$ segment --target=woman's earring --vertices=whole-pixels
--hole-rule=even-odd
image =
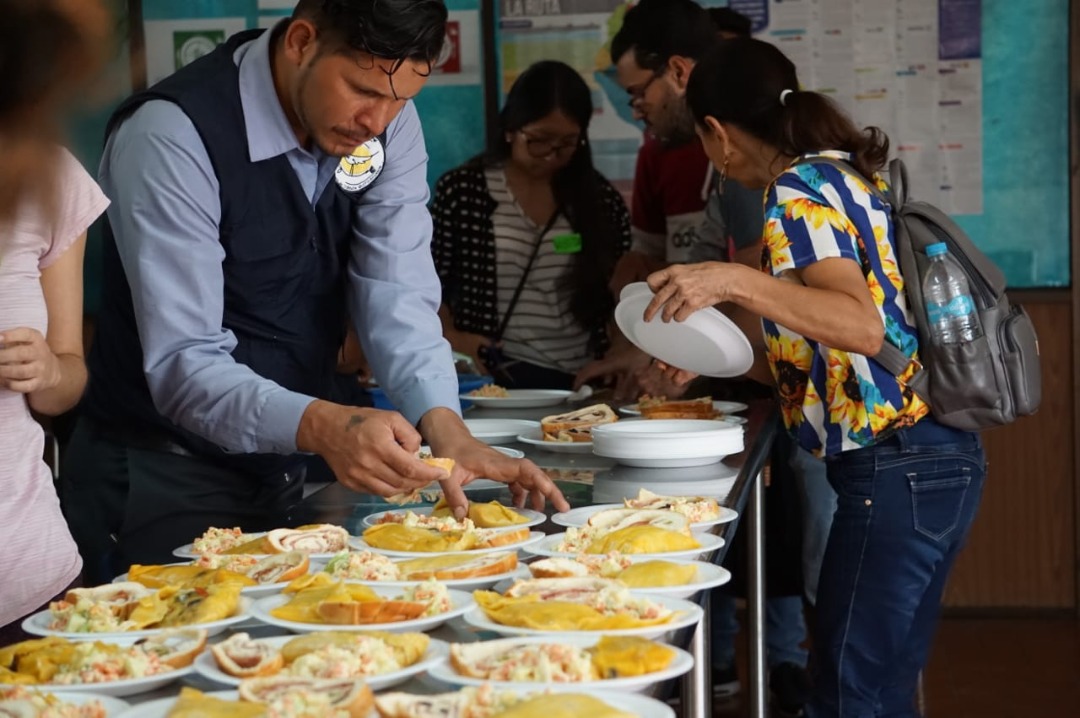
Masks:
[[[730,157],[729,156],[725,156],[723,164],[720,170],[719,178],[721,185],[727,181],[727,177],[728,165]]]

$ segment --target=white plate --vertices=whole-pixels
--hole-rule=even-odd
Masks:
[[[585,526],[593,515],[602,511],[612,509],[627,509],[626,505],[619,503],[607,503],[581,507],[562,513],[556,513],[552,515],[551,519],[554,524],[566,527],[578,527]],[[694,530],[700,530],[733,521],[739,515],[734,510],[721,506],[719,506],[720,515],[718,519],[702,522],[695,522],[691,524]]]
[[[569,442],[547,441],[543,440],[540,429],[535,429],[525,434],[520,435],[516,438],[519,442],[539,447],[545,450],[556,453],[579,454],[589,454],[593,453],[593,442]]]
[[[262,584],[244,587],[240,590],[242,595],[253,599],[275,594],[279,593],[289,582],[279,582],[268,584]],[[121,583],[129,580],[128,573],[124,573],[114,578],[113,583]],[[180,562],[166,565],[191,565],[192,562]]]
[[[261,622],[298,633],[305,633],[325,631],[353,631],[424,632],[439,627],[452,618],[462,615],[476,605],[471,593],[455,590],[449,590],[452,608],[447,612],[433,616],[399,622],[356,625],[349,625],[306,623],[280,619],[271,615],[270,611],[283,605],[290,600],[290,596],[282,595],[263,598],[256,602],[252,608],[252,615]],[[373,590],[379,595],[385,598],[391,598],[402,593],[400,589],[381,586],[372,586]]]
[[[464,615],[465,622],[477,629],[491,631],[504,636],[558,636],[559,638],[573,636],[595,636],[599,633],[606,635],[633,636],[655,639],[677,630],[696,625],[704,615],[701,607],[688,600],[652,595],[649,599],[677,613],[671,622],[663,625],[600,631],[548,631],[503,625],[496,623],[488,618],[480,606],[476,605]]]
[[[413,509],[394,509],[375,513],[365,517],[362,521],[364,528],[376,525],[383,516],[399,513],[404,514],[407,510],[419,515],[430,515],[435,507],[422,507]],[[527,522],[504,527],[495,527],[499,529],[512,529],[536,526],[545,522],[547,517],[544,513],[530,509],[509,507],[527,519]]]
[[[706,376],[721,377],[741,376],[749,370],[753,363],[753,351],[747,338],[731,320],[712,307],[701,309],[682,322],[663,322],[658,314],[651,322],[644,322],[643,315],[653,295],[646,285],[645,291],[632,290],[623,296],[615,311],[616,323],[628,339],[646,353],[672,366]]]
[[[194,560],[200,558],[201,554],[196,553],[193,548],[193,543],[188,543],[173,550],[173,555],[179,558],[189,559]],[[337,552],[331,552],[327,553],[314,553],[308,554],[309,558],[315,560],[315,559],[324,560],[333,556]],[[244,554],[260,558],[264,558],[269,554]]]
[[[701,591],[711,589],[728,583],[731,579],[731,574],[727,569],[709,562],[690,560],[671,560],[674,564],[693,564],[698,568],[697,580],[688,584],[677,586],[645,588],[636,587],[631,589],[636,593],[684,599],[688,599]],[[519,580],[529,580],[534,578],[526,565],[518,568],[511,579],[505,579],[496,584],[492,590],[502,594],[514,583]],[[636,562],[655,560],[670,560],[656,558],[651,556],[636,556],[630,558]]]
[[[514,459],[519,459],[524,458],[525,453],[517,449],[510,448],[499,446],[492,446],[491,448],[508,457]],[[429,455],[432,453],[429,446],[423,445],[420,450],[421,455]],[[428,486],[438,488],[438,483],[434,482]],[[507,441],[514,441],[515,437],[511,436]],[[538,424],[537,422],[530,423]]]
[[[28,685],[24,687],[55,694],[64,700],[68,700],[68,696],[73,694],[78,695],[89,694],[103,696],[121,697],[135,695],[152,691],[174,682],[194,671],[193,667],[189,666],[157,675],[141,678],[128,679],[97,683],[84,683],[68,685],[54,684],[46,684]],[[0,687],[11,687],[6,684],[0,683]]]
[[[32,691],[43,694],[54,694],[58,699],[70,704],[79,706],[97,701],[105,709],[105,718],[117,718],[126,711],[130,709],[130,704],[119,698],[98,693],[78,692],[60,692],[47,687],[34,685],[23,686]]]
[[[480,397],[461,393],[460,398],[470,401],[479,407],[484,408],[518,409],[552,407],[566,402],[573,392],[566,390],[510,389],[507,397]]]
[[[714,410],[722,414],[721,419],[737,418],[742,420],[742,417],[732,417],[728,416],[746,410],[750,407],[746,403],[732,401],[714,400],[713,405]],[[641,416],[641,412],[637,404],[631,404],[619,408],[619,412],[628,416]]]
[[[722,547],[725,543],[722,538],[711,533],[694,533],[694,538],[701,544],[701,548],[669,552],[642,554],[633,554],[634,557],[641,557],[651,559],[661,558],[666,559],[681,558],[692,559],[711,552]],[[557,552],[554,548],[565,538],[565,532],[546,536],[543,540],[528,549],[529,553],[540,556],[551,557],[575,557],[579,552]]]
[[[603,701],[613,707],[632,714],[640,718],[676,718],[673,709],[654,699],[638,694],[626,694],[614,692],[589,690],[589,694]],[[121,714],[118,718],[166,718],[176,701],[177,697],[169,697],[138,705]],[[206,694],[224,700],[238,700],[237,691],[220,691]],[[374,718],[378,715],[373,711],[368,718]]]
[[[648,421],[624,421],[597,427],[593,431],[593,451],[596,455],[614,459],[625,465],[653,468],[696,466],[716,463],[728,456],[741,452],[744,448],[742,427],[730,423],[707,420],[652,420]]]
[[[517,543],[491,548],[482,548],[464,551],[418,552],[399,551],[372,547],[365,542],[362,537],[352,537],[351,542],[354,549],[365,550],[391,557],[408,558],[415,558],[451,554],[467,554],[474,555],[519,550],[530,546],[544,540],[545,534],[540,531],[531,531],[529,538]]]
[[[516,441],[517,436],[539,428],[540,423],[536,421],[513,419],[466,419],[465,423],[473,437],[487,444],[497,444],[503,442],[511,442]]]
[[[28,633],[39,636],[58,636],[73,640],[100,640],[150,637],[169,629],[161,628],[122,632],[76,633],[55,631],[48,628],[53,619],[49,610],[45,609],[26,618],[22,623],[22,629]],[[220,634],[229,626],[243,622],[251,617],[252,599],[247,597],[241,597],[237,613],[229,618],[211,622],[187,625],[179,628],[195,628],[206,629],[210,636]]]
[[[388,673],[363,677],[368,686],[373,690],[380,690],[401,684],[413,676],[425,672],[435,665],[444,662],[449,651],[448,644],[442,640],[431,639],[427,650],[418,662],[406,668]],[[194,664],[194,670],[203,677],[220,684],[238,687],[242,679],[230,675],[220,670],[210,650],[208,649],[199,655]],[[294,640],[297,636],[278,636],[273,638],[258,639],[258,642],[280,649],[289,641]]]
[[[468,592],[490,588],[500,581],[514,575],[518,568],[499,574],[474,578],[458,579],[436,579],[441,583],[449,588]],[[423,581],[412,580],[408,581],[371,581],[347,579],[343,579],[346,583],[364,585],[375,587],[379,586],[398,589],[416,586]]]
[[[429,677],[449,684],[461,686],[480,686],[489,682],[498,690],[532,691],[541,690],[556,692],[591,692],[595,689],[641,691],[659,682],[676,678],[687,673],[693,668],[694,660],[690,653],[675,647],[669,647],[677,653],[667,669],[644,675],[600,680],[590,680],[570,683],[521,682],[499,681],[474,678],[458,674],[447,657],[429,669]],[[508,639],[500,639],[516,645],[554,643],[583,648],[593,647],[599,640],[599,635],[577,636],[560,635],[556,637],[533,636]]]
[[[119,718],[167,718],[171,710],[177,701],[179,696],[172,696],[139,704],[120,714]],[[206,692],[205,695],[224,700],[237,701],[240,697],[236,690],[224,691]]]

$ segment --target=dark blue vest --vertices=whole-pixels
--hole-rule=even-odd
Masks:
[[[239,72],[233,57],[239,45],[257,38],[259,30],[238,34],[214,51],[147,90],[126,100],[113,115],[107,130],[107,136],[144,101],[165,99],[178,105],[192,121],[206,148],[221,189],[220,241],[224,249],[224,325],[239,341],[232,355],[235,361],[288,389],[320,398],[329,398],[337,354],[343,340],[346,323],[345,274],[356,194],[347,193],[331,180],[313,209],[285,155],[251,163],[239,90]],[[88,364],[91,380],[82,408],[86,415],[115,434],[163,436],[195,453],[261,476],[286,470],[303,460],[300,456],[227,454],[217,446],[175,425],[155,409],[142,370],[142,350],[136,327],[130,289],[110,229],[106,225],[104,247],[104,293]]]

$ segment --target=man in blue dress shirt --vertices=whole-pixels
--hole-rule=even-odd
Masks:
[[[568,508],[555,485],[534,464],[507,459],[472,438],[460,417],[456,374],[437,314],[441,291],[431,257],[425,146],[412,98],[420,91],[443,44],[447,12],[440,0],[300,0],[292,17],[268,32],[248,31],[123,104],[112,118],[99,179],[111,200],[105,246],[105,293],[89,367],[93,377],[71,445],[62,491],[67,515],[92,581],[106,580],[130,564],[168,561],[172,550],[212,526],[268,529],[300,498],[308,459],[321,455],[344,486],[386,497],[439,481],[459,516],[467,503],[460,485],[480,475],[508,483],[517,500]],[[355,408],[329,402],[335,360],[351,317],[378,380],[402,413]],[[458,461],[452,477],[414,458],[423,439],[437,455]]]

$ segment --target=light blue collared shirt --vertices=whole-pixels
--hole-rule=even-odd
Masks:
[[[285,389],[232,359],[237,337],[222,325],[224,300],[223,253],[219,230],[221,211],[218,182],[203,142],[190,119],[172,102],[154,100],[141,105],[108,139],[100,170],[101,187],[112,201],[108,215],[132,295],[143,352],[143,369],[156,408],[176,424],[233,452],[294,454],[301,416],[314,398]],[[432,407],[460,408],[457,377],[437,312],[442,293],[430,250],[432,227],[427,207],[426,150],[416,109],[410,101],[386,129],[386,165],[355,208],[348,274],[348,306],[373,373],[408,420],[414,424]],[[277,98],[270,70],[270,31],[235,52],[246,134],[252,162],[285,155],[314,206],[332,178],[340,158],[300,147]]]

